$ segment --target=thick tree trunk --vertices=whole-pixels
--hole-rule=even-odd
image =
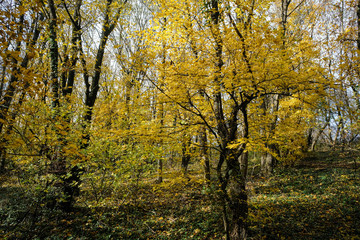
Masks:
[[[231,225],[232,225],[230,234],[231,240],[242,240],[247,238],[248,227],[247,225],[248,207],[247,198],[247,194],[245,186],[245,181],[246,177],[242,175],[238,159],[233,159],[227,163],[232,165],[231,168],[229,182],[229,211],[231,219]]]
[[[223,206],[223,210],[224,226],[227,240],[243,240],[247,238],[248,228],[248,224],[247,220],[248,214],[248,207],[246,187],[246,176],[243,175],[241,169],[238,155],[238,151],[230,150],[226,150],[220,157],[220,162],[227,158],[227,168],[225,178],[220,177],[221,187],[222,191],[220,200],[221,199]]]
[[[191,140],[188,136],[184,136],[183,142],[182,145],[182,158],[181,165],[182,171],[185,177],[187,177],[188,170],[188,166],[190,162],[191,158],[190,150]]]
[[[307,143],[307,149],[310,149],[312,147],[314,140],[314,133],[315,135],[314,131],[315,132],[313,128],[311,128],[308,130]]]
[[[222,199],[224,206],[224,217],[228,217],[224,221],[227,239],[234,240],[242,240],[247,238],[248,230],[248,225],[247,221],[248,215],[248,207],[246,187],[248,156],[245,151],[246,143],[241,144],[238,148],[232,149],[227,148],[229,142],[233,142],[237,135],[230,134],[226,140],[223,140],[220,157],[217,170],[222,192]],[[247,104],[251,101],[249,100],[242,103],[240,107],[243,117],[243,133],[242,137],[245,139],[248,138],[249,130],[247,111]],[[226,161],[226,172],[224,176],[221,172],[221,165]],[[237,124],[234,123],[229,125],[231,130],[236,133]]]
[[[275,164],[275,158],[268,152],[266,152],[262,154],[261,159],[261,172],[263,176],[268,177],[273,173],[273,171]]]
[[[244,179],[245,182],[246,180],[248,168],[248,151],[244,151],[241,155],[239,159],[240,161],[240,167],[241,175]]]

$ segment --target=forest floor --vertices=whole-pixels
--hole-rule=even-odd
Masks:
[[[161,184],[154,184],[154,182],[142,182],[118,188],[116,192],[108,193],[103,189],[98,195],[91,193],[91,187],[83,191],[73,212],[65,213],[55,209],[49,209],[39,200],[39,196],[25,189],[23,185],[18,184],[15,177],[2,176],[0,180],[0,239],[171,239],[223,239],[222,218],[215,194],[208,190],[196,175],[190,175],[190,180],[179,177],[168,180]],[[278,168],[272,177],[265,179],[252,174],[249,179],[249,215],[250,239],[360,239],[360,159],[357,152],[321,152],[311,154],[293,167]]]

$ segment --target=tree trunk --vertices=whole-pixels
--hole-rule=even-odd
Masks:
[[[246,187],[246,176],[243,175],[238,158],[238,151],[230,150],[226,150],[220,157],[220,162],[227,158],[227,168],[225,178],[220,177],[221,187],[221,199],[223,206],[223,210],[224,226],[227,240],[243,240],[247,238],[248,226],[247,220],[248,214],[248,207]],[[244,162],[245,166],[248,164]]]
[[[240,165],[238,159],[233,158],[228,164],[232,165],[231,168],[229,182],[229,210],[231,218],[231,224],[232,224],[230,236],[232,240],[242,240],[247,238],[247,228],[248,230],[247,221],[248,211],[247,194],[245,186],[245,182],[246,176],[243,176],[241,172]]]
[[[248,168],[248,151],[244,151],[241,155],[239,159],[240,161],[240,167],[241,175],[244,179],[245,182],[246,180]]]
[[[111,6],[112,0],[107,0],[105,13],[100,40],[95,60],[94,68],[94,72],[91,83],[91,85],[89,81],[89,74],[86,67],[86,62],[83,55],[82,58],[82,63],[84,70],[84,79],[86,88],[85,93],[85,100],[86,110],[83,118],[84,122],[83,126],[84,130],[83,139],[85,143],[83,144],[82,148],[87,148],[89,144],[90,136],[87,130],[92,120],[93,110],[97,97],[98,92],[100,88],[100,81],[102,69],[103,60],[105,52],[105,48],[110,35],[114,29],[119,19],[122,7],[119,6],[115,15],[116,16],[111,17]],[[82,55],[84,50],[80,49]],[[126,0],[123,2],[126,3]]]
[[[163,181],[163,162],[161,157],[157,159],[157,168],[158,166],[157,174],[158,174],[156,182],[158,183],[162,183]]]
[[[5,146],[0,146],[0,174],[5,172],[6,160],[6,150]]]
[[[182,160],[181,165],[182,171],[185,177],[187,177],[188,170],[188,166],[190,162],[191,156],[190,151],[191,141],[190,137],[189,137],[185,135],[183,139],[182,148]]]
[[[264,177],[269,177],[273,173],[273,169],[275,164],[275,158],[268,152],[264,152],[261,157],[261,172]]]
[[[200,155],[202,163],[204,166],[204,173],[205,181],[208,183],[210,183],[211,178],[209,153],[207,143],[207,137],[206,128],[204,127],[203,126],[200,130]]]
[[[191,137],[184,133],[182,136],[182,158],[181,165],[182,171],[184,176],[187,177],[188,169],[189,164],[191,159]]]
[[[157,161],[157,175],[158,173],[157,179],[157,183],[162,183],[163,181],[163,158],[161,157],[159,157]],[[164,123],[164,108],[163,104],[165,103],[160,103],[159,116],[158,116],[160,119],[160,134],[162,134],[162,130]],[[163,143],[161,140],[159,144],[162,145]]]
[[[248,228],[247,218],[248,216],[248,204],[247,199],[246,184],[248,160],[248,156],[245,151],[246,143],[242,143],[238,148],[230,149],[227,147],[229,142],[233,142],[236,138],[236,135],[229,134],[223,141],[221,148],[222,150],[218,164],[217,170],[218,178],[221,184],[222,196],[221,198],[223,202],[224,207],[223,209],[224,221],[227,239],[236,240],[243,240],[247,238]],[[243,116],[243,138],[247,140],[249,133],[249,128],[247,112],[247,106],[250,100],[248,100],[239,105]],[[232,132],[237,133],[237,124],[234,120],[229,126],[232,131],[227,131],[230,133]],[[221,165],[226,161],[226,170],[225,175],[222,174]]]

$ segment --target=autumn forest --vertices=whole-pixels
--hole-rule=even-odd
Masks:
[[[138,0],[0,0],[0,239],[224,239],[228,240],[259,239],[360,239],[360,0]]]

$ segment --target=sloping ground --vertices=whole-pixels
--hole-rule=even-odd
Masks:
[[[145,182],[134,185],[120,185],[115,192],[105,194],[100,202],[95,202],[90,188],[85,187],[83,193],[74,212],[65,214],[59,211],[46,208],[41,202],[39,196],[27,191],[13,182],[4,184],[0,190],[0,239],[171,239],[223,239],[221,210],[215,200],[215,195],[205,189],[199,177],[193,175],[190,180],[178,177],[159,185],[151,182]],[[249,184],[250,211],[249,215],[251,239],[360,239],[360,188],[359,169],[354,168],[358,157],[352,152],[345,154],[337,152],[327,152],[310,155],[293,168],[277,170],[271,179],[253,179]]]
[[[346,151],[335,151],[319,152],[309,153],[307,157],[297,164],[296,168],[304,168],[317,170],[321,170],[331,168],[345,168],[354,170],[354,174],[360,167],[360,151],[354,150],[348,150]]]
[[[251,201],[251,229],[255,240],[256,239],[360,239],[360,182],[358,162],[359,156],[356,152],[338,153],[340,152],[324,152],[322,153],[314,153],[298,163],[296,167],[277,172],[274,176],[267,181],[263,182],[258,182],[253,189]]]

